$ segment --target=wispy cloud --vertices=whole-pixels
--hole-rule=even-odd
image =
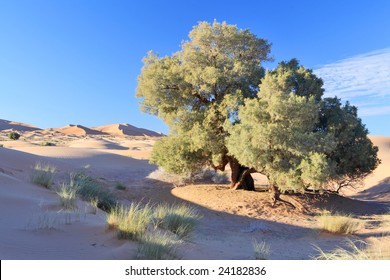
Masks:
[[[320,77],[324,80],[325,96],[337,96],[345,101],[348,100],[355,106],[354,102],[362,104],[359,107],[359,115],[367,116],[380,115],[390,115],[390,48],[387,48],[341,60],[324,66],[314,71],[316,75]]]

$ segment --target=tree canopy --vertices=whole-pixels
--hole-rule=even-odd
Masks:
[[[233,25],[215,22],[211,23],[201,22],[189,33],[189,40],[182,43],[182,49],[170,56],[160,57],[151,51],[144,59],[144,65],[138,78],[137,97],[141,98],[141,110],[162,118],[169,127],[171,134],[156,143],[153,150],[151,161],[174,173],[181,174],[190,173],[207,165],[223,171],[228,163],[232,171],[232,188],[255,189],[251,173],[258,172],[266,175],[274,192],[287,191],[301,192],[309,189],[333,189],[356,182],[374,170],[379,163],[377,149],[367,137],[368,131],[357,116],[357,108],[348,104],[342,105],[338,98],[323,98],[323,82],[310,70],[300,66],[296,59],[280,63],[276,69],[266,73],[260,64],[270,59],[270,43],[247,30],[242,30]]]
[[[264,39],[258,38],[248,30],[242,30],[233,25],[215,22],[211,24],[201,21],[189,34],[189,40],[184,42],[181,50],[170,56],[159,57],[151,51],[144,59],[144,65],[138,80],[137,92],[136,96],[142,98],[141,105],[142,110],[162,118],[169,127],[170,135],[155,146],[152,161],[162,166],[169,171],[179,173],[188,172],[192,167],[208,164],[222,171],[229,162],[239,172],[239,165],[235,158],[229,155],[226,146],[226,138],[228,134],[224,127],[226,121],[235,121],[237,114],[238,106],[242,105],[245,99],[256,97],[259,81],[264,75],[264,70],[261,66],[262,61],[270,60],[269,54],[271,45]],[[182,151],[173,155],[168,159],[165,155],[167,150]],[[253,183],[250,188],[254,188]]]

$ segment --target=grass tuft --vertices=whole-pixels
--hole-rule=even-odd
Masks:
[[[98,205],[99,203],[99,199],[97,198],[92,198],[91,200],[90,198],[89,204],[92,208],[92,209],[91,213],[95,215],[97,214]]]
[[[60,188],[57,192],[58,196],[59,194],[59,199],[61,204],[64,208],[68,210],[72,210],[77,209],[77,201],[76,192],[77,190],[64,183],[63,182]]]
[[[35,184],[37,184],[47,188],[51,187],[56,169],[55,167],[49,164],[39,162],[38,161],[33,168],[31,176],[31,181]]]
[[[340,214],[336,213],[336,214],[325,213],[318,217],[319,224],[319,228],[324,231],[337,234],[354,234],[362,227],[362,223],[358,220],[349,215]]]
[[[127,239],[136,241],[141,239],[149,225],[152,221],[153,214],[152,208],[147,203],[144,207],[139,203],[132,203],[129,207],[119,206],[115,207],[107,216],[107,220],[108,228],[117,230],[117,234],[119,239]]]
[[[313,259],[326,260],[390,260],[390,243],[388,238],[382,237],[383,238],[375,239],[371,244],[361,240],[353,241],[347,238],[347,249],[342,248],[340,247],[334,250],[329,252],[325,252],[320,248],[318,246],[314,246],[317,251],[320,254]]]
[[[98,203],[97,206],[104,211],[108,212],[116,206],[117,202],[114,196],[109,192],[103,189],[102,185],[95,179],[81,172],[80,172],[70,174],[70,184],[71,188],[76,189],[78,195],[80,195],[83,200],[89,201],[97,199]]]
[[[177,245],[179,245],[181,242],[170,235],[172,234],[165,233],[156,232],[152,233],[148,233],[144,235],[140,241],[142,241],[138,248],[138,259],[156,260],[171,259],[175,259],[176,257],[174,252]]]
[[[256,261],[257,260],[266,260],[268,257],[270,253],[270,246],[264,241],[258,242],[258,241],[254,239],[252,243],[253,248]]]
[[[169,230],[174,233],[181,237],[187,237],[193,230],[197,222],[200,218],[200,216],[195,209],[184,204],[177,205],[173,205],[161,204],[156,207],[154,211],[155,222],[158,227]]]

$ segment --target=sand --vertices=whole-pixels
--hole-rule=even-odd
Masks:
[[[389,223],[384,222],[386,210],[390,205],[390,137],[372,136],[372,140],[379,148],[379,153],[382,163],[366,180],[362,189],[347,191],[348,197],[328,196],[324,198],[309,196],[282,196],[295,205],[295,209],[283,203],[272,209],[267,192],[230,191],[227,184],[217,184],[210,182],[180,186],[170,183],[157,171],[157,167],[147,162],[154,143],[158,138],[149,135],[142,130],[130,135],[131,126],[112,125],[91,129],[80,126],[73,126],[63,130],[40,130],[20,123],[0,122],[0,142],[3,146],[0,151],[0,259],[132,259],[136,256],[138,243],[117,239],[115,232],[107,229],[105,212],[99,210],[95,213],[88,203],[80,200],[76,211],[70,212],[62,209],[55,188],[68,179],[71,172],[82,169],[102,182],[103,186],[117,196],[120,203],[127,204],[138,201],[156,203],[185,203],[197,209],[202,218],[188,241],[184,242],[176,251],[180,259],[254,259],[252,240],[265,241],[270,247],[269,259],[309,259],[317,254],[314,244],[328,251],[344,244],[346,236],[323,233],[316,230],[318,226],[316,215],[325,209],[334,209],[351,213],[366,221],[366,226],[350,238],[369,240],[390,230]],[[30,177],[33,165],[39,162],[49,163],[58,168],[52,190],[31,183]],[[16,142],[7,139],[8,130],[22,131],[22,138]],[[256,176],[258,186],[265,184],[264,178]],[[126,190],[119,190],[114,187],[119,182],[125,186]],[[43,143],[51,143],[56,146],[43,146]]]

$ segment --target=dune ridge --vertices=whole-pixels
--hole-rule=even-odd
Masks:
[[[162,136],[162,134],[157,132],[152,131],[147,129],[141,128],[136,127],[129,124],[109,124],[111,125],[107,125],[95,127],[92,129],[115,136],[148,136],[157,137]]]
[[[24,132],[39,131],[43,129],[31,125],[19,122],[10,121],[6,120],[0,119],[0,131],[10,130],[15,131]]]
[[[54,129],[55,130],[61,133],[68,135],[80,135],[84,136],[89,135],[104,135],[105,133],[80,125],[76,125],[70,124],[66,126],[66,127]]]
[[[122,137],[131,136],[154,137],[160,137],[164,134],[150,130],[144,128],[140,128],[129,124],[113,124],[105,125],[94,127],[89,127],[78,124],[70,124],[64,127],[56,128],[52,128],[42,129],[29,124],[5,120],[0,119],[0,132],[6,132],[13,131],[44,134],[48,134],[59,133],[67,135],[82,136],[94,135],[109,136]]]

